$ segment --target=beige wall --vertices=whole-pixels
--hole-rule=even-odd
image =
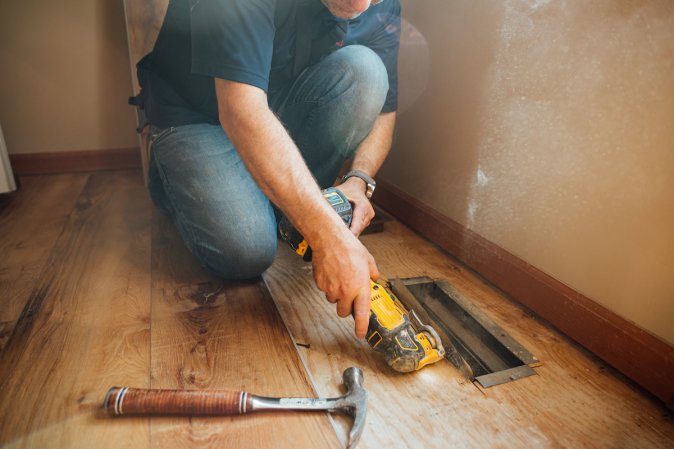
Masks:
[[[381,173],[383,178],[604,306],[674,344],[674,3],[670,0],[505,0],[403,0],[404,16],[417,30],[405,28],[400,73],[403,93],[397,140],[392,154]]]
[[[0,117],[9,153],[22,153],[129,148],[139,146],[135,130],[135,113],[126,101],[131,92],[131,80],[125,31],[122,0],[62,0],[53,2],[41,0],[7,0],[0,3]]]

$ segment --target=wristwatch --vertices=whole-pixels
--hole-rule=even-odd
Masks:
[[[360,170],[351,170],[342,177],[341,182],[342,184],[348,179],[352,177],[357,177],[363,180],[366,184],[366,191],[365,193],[367,198],[370,199],[374,192],[376,187],[376,183],[374,179],[364,172]]]

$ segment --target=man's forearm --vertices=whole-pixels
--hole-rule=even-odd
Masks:
[[[344,231],[343,223],[324,199],[299,151],[283,126],[273,113],[269,110],[265,93],[254,87],[234,82],[216,79],[216,86],[221,124],[239,152],[241,158],[258,185],[268,198],[282,210],[312,245],[319,244],[325,235],[317,231],[329,229],[333,236]]]
[[[396,116],[395,112],[379,114],[371,131],[358,148],[351,164],[351,169],[363,171],[370,176],[374,177],[383,163],[391,148],[392,139]],[[367,187],[366,181],[358,177],[354,176],[349,178],[339,186],[352,204],[353,208],[352,221],[350,229],[357,236],[368,226],[375,214],[373,207],[366,195]]]
[[[375,176],[389,153],[391,147],[396,118],[396,112],[381,113],[375,121],[373,128],[369,134],[363,141],[357,150],[351,165],[351,169],[361,170],[373,177]]]

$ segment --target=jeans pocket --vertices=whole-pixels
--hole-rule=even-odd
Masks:
[[[150,141],[153,146],[155,145],[175,130],[175,127],[161,128],[156,127],[151,125],[150,132]]]

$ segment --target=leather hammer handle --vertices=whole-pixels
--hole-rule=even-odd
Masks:
[[[103,407],[112,415],[141,414],[182,415],[238,415],[251,411],[250,397],[246,392],[240,391],[214,390],[206,391],[186,390],[150,389],[140,389],[124,387],[112,387],[108,392],[104,400]]]

